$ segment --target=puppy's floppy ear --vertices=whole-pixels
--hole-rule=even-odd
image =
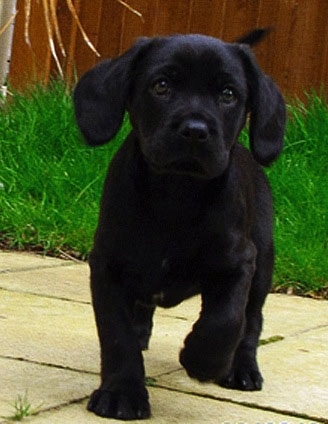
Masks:
[[[95,146],[103,144],[107,142],[118,132],[124,116],[126,102],[128,97],[131,83],[131,76],[133,67],[141,51],[149,42],[147,38],[142,38],[131,48],[124,54],[113,60],[107,60],[100,63],[83,75],[75,88],[73,97],[75,109],[75,116],[79,127],[86,141],[90,145]]]
[[[249,91],[250,129],[249,127],[250,144],[253,155],[260,164],[267,166],[271,164],[279,155],[283,147],[283,141],[286,118],[286,111],[284,99],[274,82],[267,76],[263,73],[257,64],[253,55],[249,48],[245,46],[240,46],[244,63]]]

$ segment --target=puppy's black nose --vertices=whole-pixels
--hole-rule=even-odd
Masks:
[[[196,119],[188,119],[181,124],[179,130],[179,134],[183,137],[188,141],[203,142],[207,141],[209,137],[209,129],[207,123],[202,120]]]

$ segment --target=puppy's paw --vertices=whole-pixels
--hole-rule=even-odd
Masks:
[[[202,326],[202,322],[200,321],[194,325],[193,330],[185,339],[184,346],[180,353],[180,363],[186,370],[189,376],[198,380],[201,382],[215,382],[224,378],[228,375],[231,368],[233,357],[233,349],[226,343],[224,348],[217,348],[221,345],[214,336],[215,330],[208,326]]]
[[[215,373],[213,373],[213,367],[211,367],[207,361],[205,356],[199,355],[185,347],[181,350],[179,359],[181,364],[185,369],[189,377],[199,380],[201,382],[207,382],[215,380]]]
[[[113,418],[124,420],[146,419],[150,417],[151,413],[146,389],[139,390],[133,389],[133,383],[131,383],[130,389],[126,391],[122,390],[122,391],[97,390],[93,392],[88,403],[87,408],[90,411],[102,417]]]
[[[247,391],[258,391],[262,389],[263,378],[256,364],[252,366],[241,365],[233,366],[228,377],[218,382],[221,386],[226,388]]]

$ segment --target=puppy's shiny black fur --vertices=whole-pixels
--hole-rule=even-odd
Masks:
[[[122,56],[99,64],[81,78],[74,93],[77,123],[89,145],[100,145],[111,139],[120,127],[125,111],[129,113],[133,129],[111,163],[104,188],[98,226],[90,259],[92,296],[101,348],[101,387],[92,394],[87,408],[99,415],[126,420],[148,418],[150,414],[148,394],[144,384],[145,374],[141,350],[147,348],[152,326],[152,316],[156,306],[170,307],[197,293],[201,293],[202,305],[199,317],[180,352],[180,362],[190,376],[201,381],[211,381],[226,387],[244,390],[261,390],[262,379],[256,360],[256,351],[262,323],[261,310],[271,284],[274,257],[272,235],[272,203],[269,186],[260,165],[268,165],[281,153],[285,120],[285,105],[282,97],[272,80],[261,71],[247,45],[257,41],[263,34],[254,32],[234,43],[226,43],[214,38],[198,35],[182,35],[141,39]],[[249,113],[250,153],[236,141]]]

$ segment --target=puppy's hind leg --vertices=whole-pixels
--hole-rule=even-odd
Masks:
[[[273,249],[272,244],[264,251],[260,251],[257,258],[257,269],[253,279],[248,302],[246,309],[246,323],[244,336],[241,341],[236,352],[231,370],[229,376],[218,383],[222,386],[228,388],[248,391],[261,390],[263,381],[257,362],[256,356],[259,338],[262,328],[262,308],[271,285],[273,266]]]
[[[134,311],[133,326],[136,333],[142,350],[147,350],[149,346],[149,343],[152,331],[153,323],[153,316],[155,311],[155,307],[151,306],[147,306],[137,302],[135,306]]]
[[[185,340],[184,347],[180,353],[180,362],[184,367],[190,377],[203,381],[219,382],[228,377],[235,357],[235,353],[244,334],[246,324],[245,313],[252,276],[254,275],[256,251],[252,242],[249,242],[247,246],[241,250],[239,267],[228,267],[202,284],[202,310],[199,318],[194,325],[192,331]]]

